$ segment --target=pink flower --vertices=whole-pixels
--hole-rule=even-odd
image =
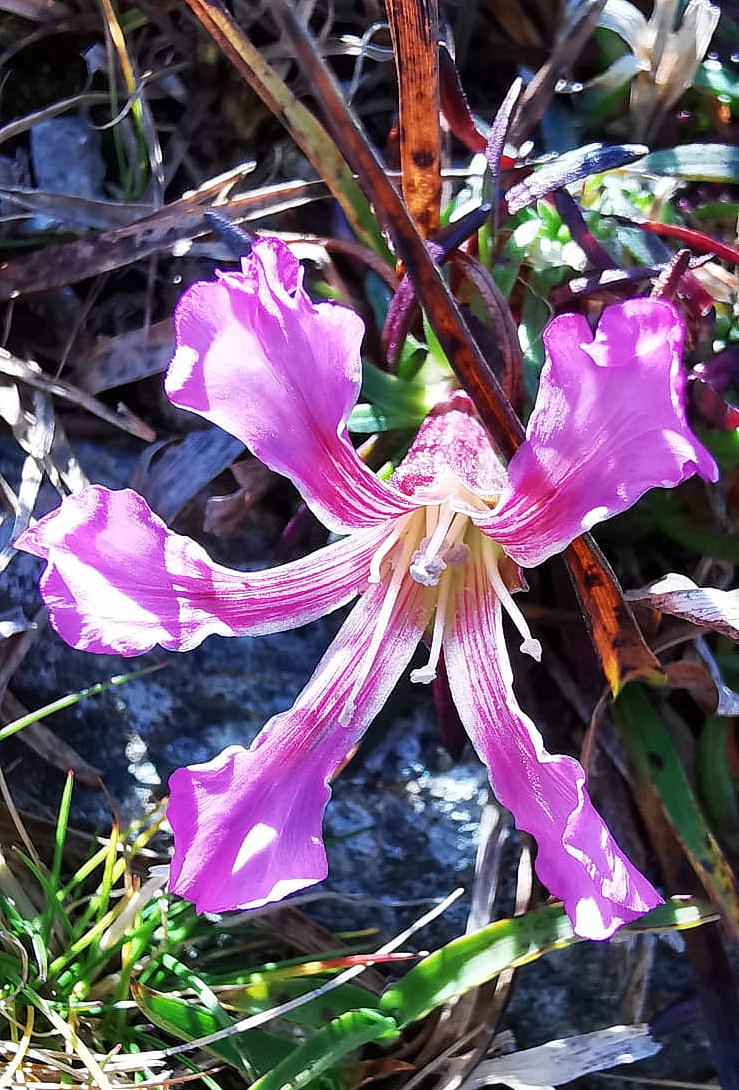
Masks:
[[[456,705],[498,797],[538,842],[537,873],[552,893],[562,898],[578,934],[599,940],[660,902],[656,891],[626,859],[588,797],[583,769],[572,757],[551,755],[514,695],[501,618],[505,612],[521,635],[523,650],[538,659],[542,651],[510,594],[522,584],[518,565],[538,565],[595,523],[628,508],[651,486],[673,487],[694,473],[715,480],[717,466],[688,429],[683,406],[682,323],[670,303],[640,298],[605,310],[594,336],[583,316],[571,314],[555,319],[545,333],[546,361],[526,440],[505,471],[464,392],[455,392],[429,416],[388,486],[373,475],[354,453],[345,424],[359,393],[362,322],[354,312],[332,303],[313,303],[302,286],[302,269],[282,242],[263,238],[237,272],[192,286],[176,311],[177,350],[165,381],[169,398],[240,437],[264,463],[292,479],[311,508],[341,539],[301,560],[255,574],[232,571],[212,563],[199,545],[170,531],[137,494],[93,486],[71,497],[22,536],[18,546],[49,562],[40,586],[55,628],[73,647],[135,655],[158,643],[169,649],[190,649],[210,634],[259,634],[304,624],[358,597],[358,602],[291,710],[273,717],[251,748],[231,747],[209,763],[176,770],[171,779],[170,820],[176,836],[170,888],[208,912],[258,906],[325,878],[328,869],[320,830],[330,782],[388,696],[425,632],[430,644],[428,663],[410,675],[418,683],[433,679],[442,651]]]

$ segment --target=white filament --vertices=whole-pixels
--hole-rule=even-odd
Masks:
[[[381,580],[381,563],[407,529],[409,521],[413,518],[413,514],[409,516],[400,518],[393,530],[378,548],[374,554],[370,563],[368,581],[371,584],[378,584]]]
[[[411,682],[427,684],[435,680],[440,656],[448,609],[450,582],[450,576],[440,579],[429,657],[427,664],[423,667],[413,670],[410,675]]]
[[[354,714],[356,697],[370,672],[387,630],[410,559],[417,544],[417,534],[412,533],[413,523],[417,521],[416,515],[421,512],[416,512],[409,520],[401,554],[395,567],[375,622],[375,626],[371,641],[358,667],[354,682],[339,717],[339,724],[344,727],[350,724]]]
[[[492,541],[488,538],[483,537],[483,554],[488,577],[500,600],[501,604],[510,617],[523,639],[520,650],[534,658],[537,662],[541,662],[542,650],[540,642],[532,637],[528,624],[501,577]]]

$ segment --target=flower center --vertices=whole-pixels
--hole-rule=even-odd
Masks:
[[[448,503],[432,505],[426,508],[426,537],[421,541],[418,549],[414,552],[409,569],[411,577],[417,582],[429,587],[438,585],[442,573],[449,566],[457,566],[467,559],[470,550],[462,542],[469,520],[465,514],[453,511]]]
[[[386,539],[373,556],[369,570],[368,580],[370,584],[385,582],[386,589],[375,622],[371,640],[358,666],[352,688],[340,716],[341,725],[348,726],[353,718],[357,696],[368,677],[390,626],[402,586],[408,577],[434,594],[434,613],[429,642],[428,663],[410,673],[411,682],[428,684],[435,679],[442,650],[444,633],[451,620],[450,611],[453,607],[455,571],[467,563],[481,565],[485,580],[490,583],[501,604],[522,637],[521,651],[541,661],[541,645],[531,634],[528,624],[516,603],[501,571],[501,563],[506,556],[499,545],[476,528],[468,514],[455,510],[449,500],[423,507],[398,520]],[[473,550],[465,541],[467,534],[475,534]]]

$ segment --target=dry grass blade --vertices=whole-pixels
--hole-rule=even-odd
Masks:
[[[97,92],[85,92],[58,101],[30,114],[7,123],[0,128],[0,144],[20,136],[42,121],[81,108],[88,108],[94,105],[109,103],[109,98],[108,94]],[[5,6],[0,3],[0,8]]]
[[[70,8],[58,0],[0,0],[0,11],[18,15],[29,20],[44,24],[49,23],[69,17],[71,13]]]
[[[143,495],[154,510],[167,522],[172,521],[195,494],[229,466],[244,450],[243,444],[233,436],[215,427],[210,427],[205,430],[192,431],[176,445],[155,444],[148,449],[139,461],[130,482],[131,486]]]
[[[0,551],[0,572],[4,571],[16,554],[12,542],[29,524],[45,474],[58,491],[63,492],[63,486],[72,491],[84,486],[86,479],[68,443],[63,429],[55,417],[52,401],[43,387],[45,376],[36,363],[16,359],[0,348],[0,418],[8,424],[18,445],[26,454],[21,470],[17,495],[3,479],[2,488],[4,506],[13,514],[13,527],[8,541]]]
[[[153,215],[129,225],[94,237],[51,247],[25,257],[0,265],[0,299],[5,300],[29,293],[67,285],[126,265],[181,244],[185,241],[211,232],[211,228],[204,217],[206,202],[210,205],[208,191],[199,191],[193,197],[174,202]],[[218,203],[218,211],[239,222],[289,208],[324,195],[326,190],[324,182],[279,183],[236,198],[226,203]],[[218,190],[229,187],[220,179]]]
[[[367,245],[374,249],[382,245],[366,200],[335,143],[317,119],[295,97],[257,49],[250,42],[222,5],[214,0],[187,0],[188,5],[202,25],[256,93],[281,121],[294,140],[326,183],[343,210],[356,235]]]
[[[524,49],[544,49],[562,15],[564,5],[561,0],[545,0],[532,4],[526,4],[521,0],[488,0],[488,5],[495,17],[510,39]],[[528,9],[533,8],[537,9],[530,13]]]
[[[109,423],[113,426],[147,442],[151,442],[157,437],[150,427],[129,413],[125,416],[112,411],[98,401],[63,380],[50,377],[27,361],[14,356],[0,349],[0,374],[20,380],[34,389],[59,397],[76,404]]]
[[[18,206],[25,211],[49,217],[66,226],[84,230],[92,229],[109,230],[128,224],[150,214],[153,210],[152,206],[93,199],[44,191],[20,186],[0,186],[0,193],[3,199]]]
[[[520,146],[543,115],[552,98],[557,82],[576,60],[595,29],[607,0],[592,0],[584,12],[578,6],[563,28],[550,58],[542,67],[528,86],[522,98],[511,129],[510,139],[513,144]]]
[[[18,735],[18,738],[37,754],[52,765],[64,772],[73,771],[78,781],[88,787],[97,788],[101,786],[101,771],[90,764],[71,746],[56,736],[52,729],[42,722],[28,724]],[[29,714],[27,708],[8,690],[0,703],[0,723],[6,725]]]
[[[174,337],[171,319],[167,319],[99,342],[92,348],[76,358],[74,365],[74,375],[76,383],[89,394],[97,394],[165,371],[174,353]]]
[[[441,147],[438,42],[438,3],[434,0],[386,0],[398,78],[400,150],[403,195],[408,209],[423,236],[429,238],[438,230],[441,195]]]

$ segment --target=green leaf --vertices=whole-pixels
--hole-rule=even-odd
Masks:
[[[694,181],[711,181],[733,183],[739,174],[739,147],[722,144],[694,144],[681,147],[653,152],[638,161],[631,169],[653,174],[660,175],[675,176]]]
[[[317,976],[288,978],[278,971],[273,974],[268,972],[257,974],[249,984],[218,991],[222,1002],[240,1012],[257,1014],[286,1001],[309,993],[327,981],[327,976]],[[365,989],[351,984],[344,984],[298,1007],[282,1017],[298,1024],[316,1028],[322,1027],[328,1021],[357,1008],[369,1008],[377,998]]]
[[[732,537],[707,529],[693,516],[680,491],[654,490],[650,491],[642,502],[642,509],[651,516],[654,524],[659,530],[685,548],[699,555],[709,556],[739,566],[739,541]]]
[[[698,755],[698,785],[702,804],[722,845],[729,853],[739,857],[739,796],[736,779],[732,773],[731,756],[736,727],[736,722],[732,718],[712,717],[706,720],[701,734]]]
[[[668,732],[644,687],[634,682],[625,686],[613,706],[614,714],[637,778],[637,795],[656,796],[664,814],[685,850],[696,874],[713,903],[719,907],[735,931],[739,930],[739,894],[732,870],[712,832],[706,823],[676,749]]]
[[[142,1012],[160,1029],[186,1042],[215,1033],[234,1023],[222,1008],[206,1009],[191,998],[185,999],[156,992],[135,981],[131,981],[131,994]],[[209,1051],[250,1078],[279,1064],[292,1049],[291,1043],[257,1028],[227,1037],[206,1046]]]
[[[380,1010],[395,1017],[400,1028],[428,1013],[436,1007],[485,983],[507,969],[519,967],[538,958],[549,951],[563,948],[583,940],[576,935],[561,904],[552,904],[512,919],[500,920],[470,935],[463,936],[430,955],[412,969],[397,983],[384,992],[380,1000]],[[675,900],[660,906],[623,929],[634,933],[693,928],[714,917],[709,907],[693,900]]]
[[[396,1036],[398,1028],[394,1019],[369,1009],[360,1009],[343,1014],[332,1021],[256,1082],[250,1090],[280,1090],[289,1085],[291,1090],[299,1090],[323,1072],[336,1065],[346,1054],[367,1043]]]
[[[349,418],[347,426],[349,431],[359,435],[394,430],[416,429],[424,417],[402,411],[398,412],[388,411],[390,412],[379,411],[367,404],[360,404],[355,406]]]
[[[373,365],[365,362],[363,369],[362,394],[373,407],[383,412],[402,412],[424,416],[426,411],[425,390],[422,385],[400,379],[396,376],[382,371]]]
[[[545,907],[516,918],[501,920],[479,931],[453,941],[423,960],[383,994],[380,1001],[380,1009],[395,1016],[401,1027],[419,1018],[441,1004],[482,984],[506,969],[522,965],[537,958],[546,951],[563,947],[578,941],[562,906],[558,904]]]
[[[734,108],[739,102],[739,75],[729,67],[715,60],[700,64],[693,81],[693,86],[702,89],[710,91],[721,100],[730,103]]]
[[[715,429],[699,428],[698,433],[699,437],[712,453],[724,471],[728,471],[739,465],[739,429],[728,429],[724,431]]]

